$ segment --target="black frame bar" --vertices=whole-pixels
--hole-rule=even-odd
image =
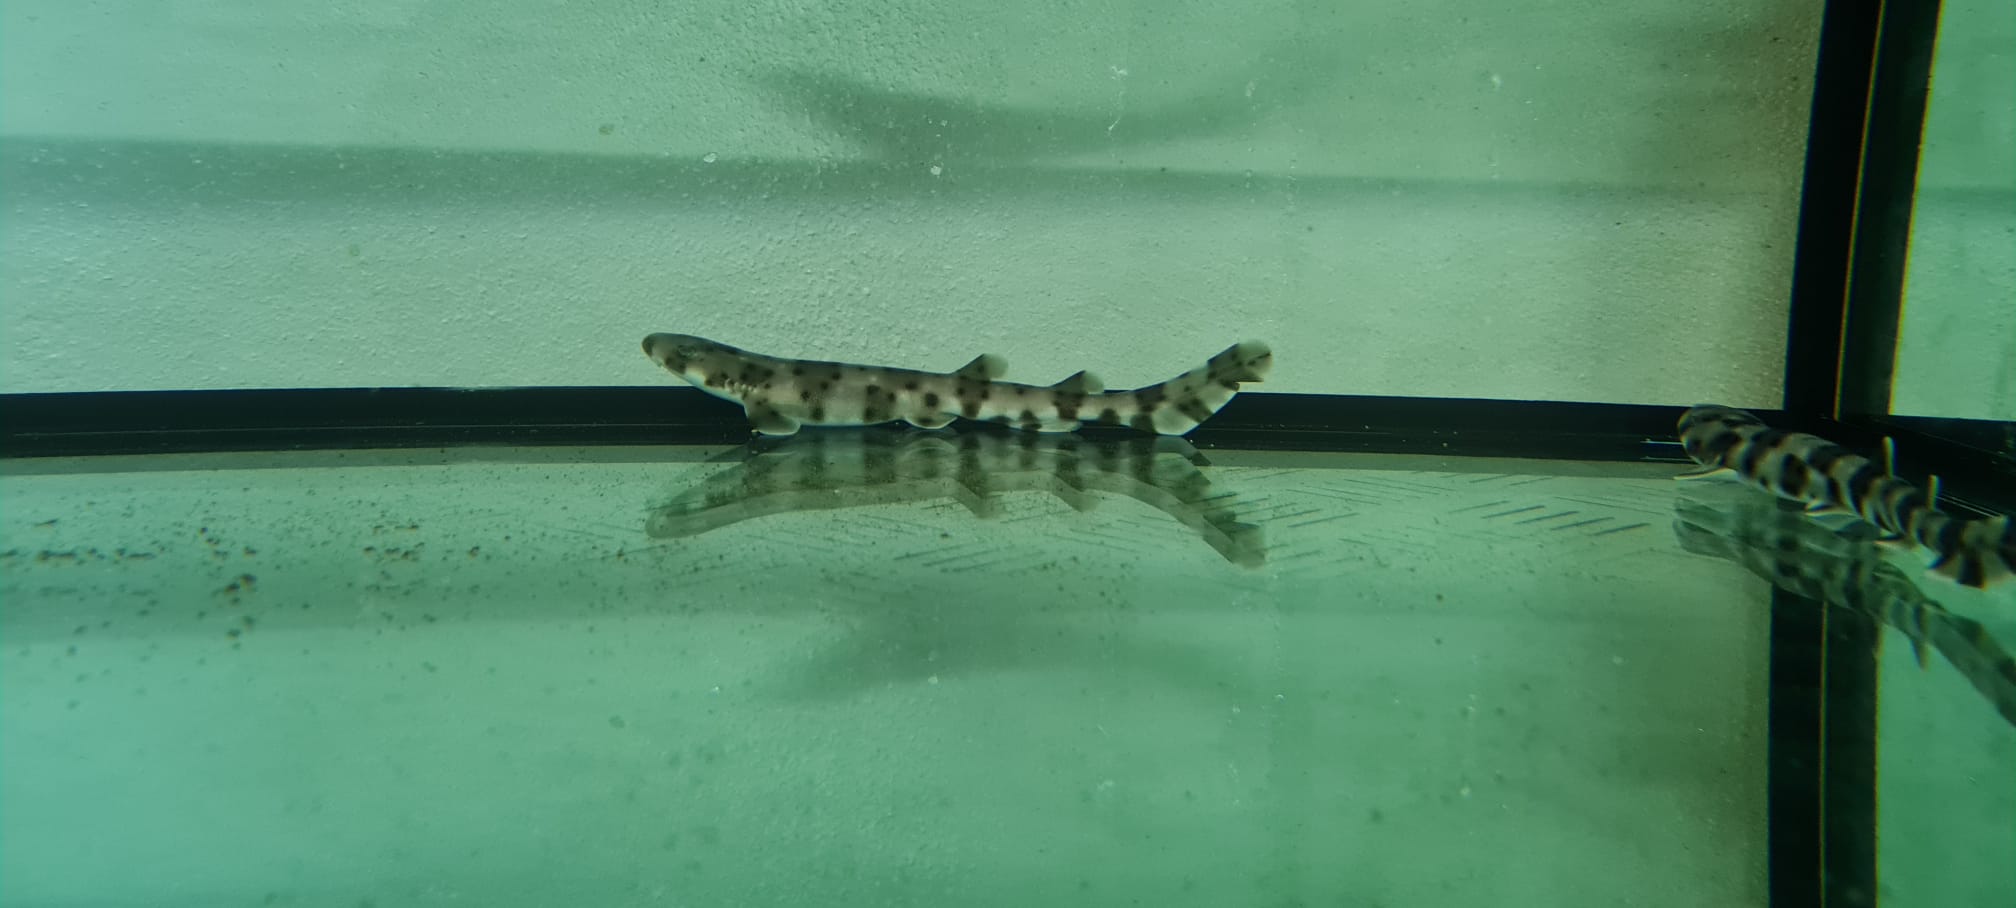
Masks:
[[[1918,165],[1941,3],[1933,2],[1884,2],[1867,105],[1866,135],[1856,144],[1862,149],[1860,188],[1853,223],[1852,251],[1847,274],[1845,327],[1835,395],[1828,407],[1836,418],[1888,415],[1908,258]]]
[[[1775,906],[1870,906],[1876,904],[1876,742],[1878,651],[1884,628],[1867,615],[1836,608],[1782,589],[1774,589],[1771,596],[1767,785],[1769,905]]]
[[[1900,463],[1912,465],[1907,475],[1937,474],[1960,494],[1942,496],[1942,506],[1963,512],[2016,513],[2016,422],[1897,415],[1891,406],[1921,147],[1942,12],[1939,1],[1882,3],[1881,25],[1867,106],[1868,133],[1860,144],[1863,159],[1848,273],[1837,385],[1827,414],[1867,439],[1893,438],[1897,443]]]
[[[1874,84],[1878,38],[1885,3],[1832,0],[1826,4],[1816,61],[1814,91],[1809,122],[1788,320],[1783,383],[1783,409],[1794,414],[1834,416],[1839,387],[1849,279],[1853,257],[1858,198],[1864,165],[1860,153],[1842,154],[1842,149],[1861,149],[1868,134],[1867,100]]]
[[[1836,731],[1829,722],[1830,714],[1856,708],[1835,698],[1836,691],[1875,690],[1876,668],[1872,652],[1838,660],[1828,634],[1829,608],[1780,589],[1771,594],[1767,766],[1767,864],[1769,903],[1776,908],[1836,908],[1863,903],[1847,899],[1848,889],[1830,885],[1830,869],[1859,862],[1874,872],[1875,731],[1872,723]],[[1851,445],[1836,429],[1849,318],[1848,304],[1866,162],[1863,154],[1870,127],[1868,100],[1875,89],[1887,2],[1829,1],[1825,8],[1817,58],[1788,321],[1783,382],[1783,428],[1812,432]],[[1859,836],[1830,809],[1843,799],[1873,805]],[[1867,792],[1838,791],[1856,777],[1869,780]]]
[[[0,440],[11,457],[474,445],[736,444],[752,435],[740,408],[691,388],[601,388],[429,389],[332,389],[83,393],[15,395],[0,401],[7,415]],[[1684,460],[1672,439],[1677,408],[1627,405],[1245,393],[1188,437],[1200,448],[1450,454],[1592,460]],[[1085,435],[1130,434],[1132,429],[1086,427]]]

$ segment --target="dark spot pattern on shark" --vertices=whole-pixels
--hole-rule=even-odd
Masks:
[[[1000,381],[1007,364],[1001,357],[983,353],[950,373],[773,357],[687,334],[653,333],[642,342],[645,353],[664,368],[707,393],[741,404],[754,429],[761,434],[790,435],[803,426],[862,426],[901,421],[920,428],[941,428],[957,417],[1044,433],[1075,431],[1093,411],[1099,424],[1128,426],[1159,435],[1183,435],[1213,416],[1247,383],[1262,382],[1273,365],[1271,349],[1257,340],[1236,344],[1212,356],[1206,364],[1168,380],[1132,390],[1108,391],[1097,376],[1082,370],[1049,386]]]

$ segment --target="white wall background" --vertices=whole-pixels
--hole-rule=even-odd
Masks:
[[[1907,415],[2016,420],[2016,5],[2003,0],[1949,0],[1943,6],[1921,156],[1892,399],[1892,411]]]
[[[1118,386],[1158,380],[1243,337],[1272,341],[1278,369],[1266,390],[1775,406],[1819,5],[1786,0],[1658,6],[1553,0],[1489,7],[1454,1],[1373,5],[1310,0],[816,4],[763,0],[478,4],[14,0],[0,7],[0,390],[657,384],[668,381],[636,349],[648,331],[695,332],[767,352],[951,369],[983,349],[1007,356],[1012,379],[1047,380],[1090,366]]]

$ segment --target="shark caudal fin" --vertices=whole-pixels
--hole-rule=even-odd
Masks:
[[[1136,407],[1133,425],[1165,435],[1180,435],[1190,431],[1217,412],[1236,395],[1243,383],[1262,382],[1271,369],[1272,353],[1267,344],[1256,341],[1247,341],[1227,348],[1209,360],[1206,365],[1159,384],[1135,390],[1132,394]]]

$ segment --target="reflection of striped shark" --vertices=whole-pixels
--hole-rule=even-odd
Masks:
[[[1684,549],[1734,561],[1781,589],[1870,617],[1898,630],[1910,640],[1919,665],[1924,666],[1927,643],[1939,651],[2012,725],[2016,725],[2016,660],[1976,621],[1955,615],[1926,595],[1901,571],[1886,562],[1866,531],[1857,539],[1848,531],[1832,532],[1795,511],[1787,510],[1768,499],[1755,499],[1719,508],[1683,500],[1676,505],[1675,532]]]
[[[953,434],[905,429],[858,429],[803,434],[784,441],[755,440],[714,460],[740,462],[737,468],[708,475],[698,486],[653,509],[645,530],[657,538],[693,536],[740,521],[781,513],[954,498],[978,516],[991,517],[999,512],[998,494],[1005,491],[1048,491],[1082,512],[1096,505],[1095,490],[1127,495],[1162,510],[1199,533],[1217,552],[1236,564],[1254,568],[1265,561],[1260,527],[1239,521],[1234,494],[1216,488],[1198,467],[1209,462],[1183,439],[1159,436],[1093,440],[1075,435],[1045,435],[983,430]]]
[[[1125,426],[1169,436],[1186,433],[1224,407],[1244,383],[1262,381],[1272,365],[1268,346],[1253,341],[1228,347],[1204,365],[1167,381],[1129,391],[1106,392],[1100,379],[1083,370],[1048,387],[996,381],[1006,370],[1004,359],[983,354],[951,374],[766,356],[694,336],[659,333],[644,338],[643,349],[652,360],[707,393],[741,404],[757,433],[790,436],[802,426],[861,426],[902,420],[920,428],[942,428],[961,416],[1042,432],[1069,432],[1086,422]]]
[[[1677,425],[1683,450],[1702,467],[1679,477],[1691,478],[1732,471],[1746,483],[1806,505],[1812,515],[1852,514],[1885,532],[1884,543],[1915,542],[1934,553],[1931,571],[1970,587],[1984,588],[2016,577],[2016,525],[2006,515],[1972,520],[1954,517],[1936,509],[1936,476],[1929,495],[1895,475],[1890,463],[1878,464],[1817,436],[1770,428],[1751,413],[1727,407],[1701,404],[1684,412]]]

